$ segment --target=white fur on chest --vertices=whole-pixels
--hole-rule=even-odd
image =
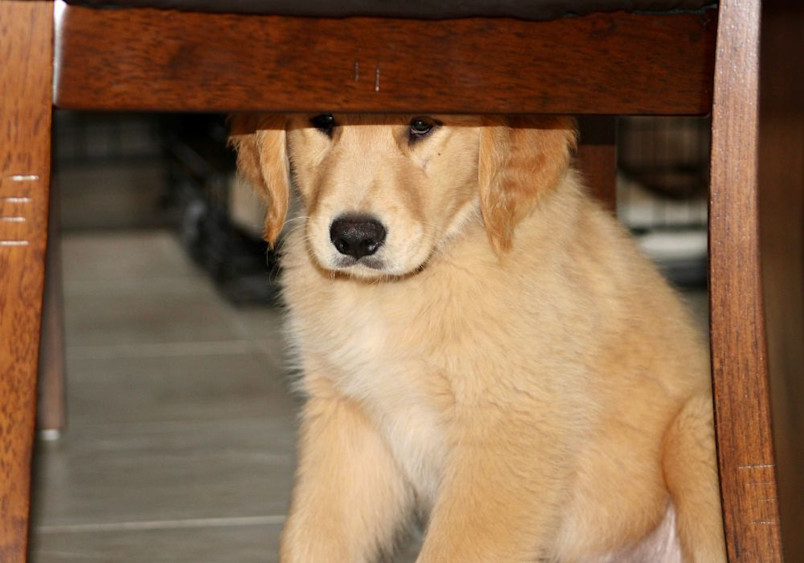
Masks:
[[[443,422],[437,410],[431,406],[428,390],[431,386],[434,369],[412,344],[409,335],[418,329],[410,317],[392,314],[379,308],[376,301],[364,299],[359,290],[345,286],[339,291],[327,291],[329,298],[318,302],[315,315],[303,307],[295,308],[291,302],[291,325],[300,349],[319,358],[327,371],[322,375],[330,380],[341,394],[360,403],[372,418],[400,467],[416,491],[420,502],[429,505],[435,497],[440,477],[443,453]]]

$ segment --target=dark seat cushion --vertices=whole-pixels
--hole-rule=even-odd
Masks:
[[[67,0],[67,3],[95,7],[117,7],[122,8],[151,7],[189,11],[261,14],[293,16],[338,17],[364,16],[439,19],[483,16],[490,17],[510,17],[533,20],[546,20],[575,15],[582,15],[598,11],[628,11],[651,12],[693,11],[716,4],[714,0],[379,0],[139,0]]]

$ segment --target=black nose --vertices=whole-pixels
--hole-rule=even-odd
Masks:
[[[332,243],[341,254],[351,256],[356,259],[372,255],[382,246],[386,236],[386,230],[380,222],[370,216],[360,215],[341,216],[333,222],[330,229],[330,238]]]

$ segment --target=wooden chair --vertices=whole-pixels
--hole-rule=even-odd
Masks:
[[[488,17],[423,21],[397,16],[344,18],[210,13],[209,9],[255,10],[259,0],[226,3],[197,0],[199,11],[166,11],[142,7],[104,10],[44,0],[0,0],[0,497],[0,562],[24,561],[29,521],[30,465],[34,427],[36,380],[47,232],[52,108],[123,110],[238,111],[423,111],[465,113],[551,113],[593,115],[712,113],[710,249],[712,360],[722,493],[728,555],[736,561],[804,561],[803,449],[804,419],[797,411],[804,398],[802,371],[802,227],[804,172],[804,91],[801,68],[804,14],[799,2],[760,0],[721,0],[719,8],[692,13],[602,12],[590,0],[564,0],[546,22]],[[584,149],[580,160],[598,184],[611,186],[613,175],[612,123],[604,121],[603,142]],[[640,1],[603,0],[598,6],[640,8]],[[554,19],[565,9],[585,9],[589,15]],[[122,0],[106,4],[138,4],[137,0]],[[510,6],[536,5],[548,3],[514,2]]]

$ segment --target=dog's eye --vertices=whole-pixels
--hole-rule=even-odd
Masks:
[[[319,114],[309,119],[310,124],[317,129],[328,136],[331,137],[336,123],[333,114]]]
[[[428,136],[440,125],[440,122],[431,118],[425,117],[415,117],[410,121],[409,128],[409,137],[411,142],[415,141]]]

